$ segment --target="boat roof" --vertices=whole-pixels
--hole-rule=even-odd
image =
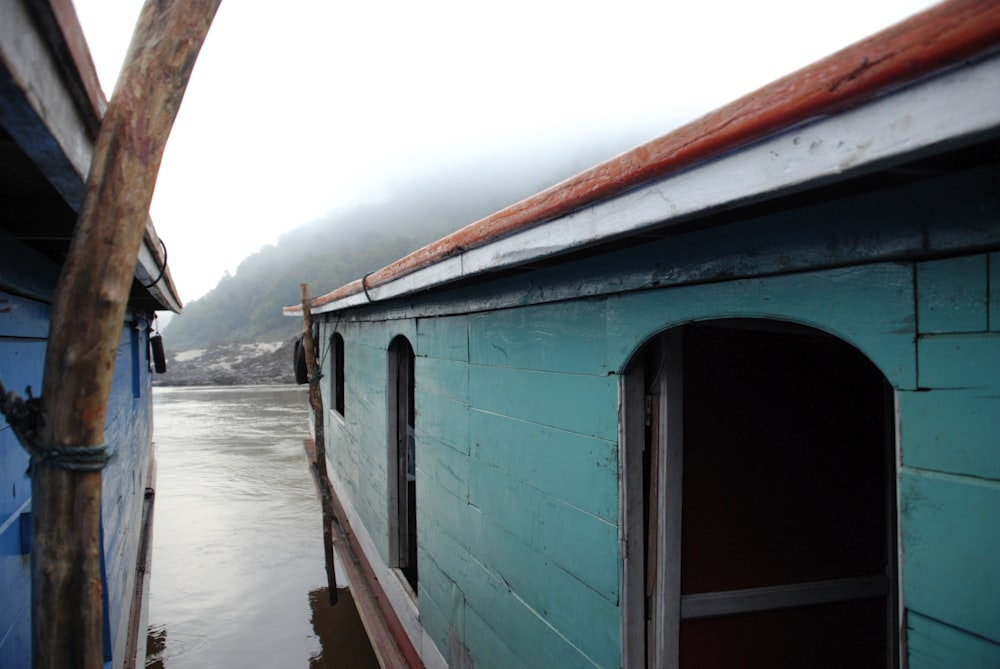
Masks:
[[[690,123],[475,222],[390,264],[312,301],[314,313],[331,312],[406,295],[547,260],[692,219],[709,212],[783,196],[813,186],[854,177],[893,165],[969,145],[1000,133],[1000,4],[996,0],[951,0],[935,6],[764,87]],[[301,315],[301,304],[284,308],[287,316]],[[961,69],[962,77],[947,76]]]
[[[0,239],[13,238],[30,247],[30,252],[61,266],[66,256],[86,190],[86,182],[96,137],[107,105],[88,47],[71,0],[41,0],[34,2],[4,2],[0,26],[0,202],[4,202],[4,216],[0,221]],[[166,249],[149,218],[135,269],[129,303],[135,307],[179,312],[182,305],[168,268]],[[50,302],[53,281],[30,268],[5,275],[3,289]]]

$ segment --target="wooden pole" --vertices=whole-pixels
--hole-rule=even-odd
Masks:
[[[336,521],[330,496],[330,485],[326,462],[325,435],[325,426],[322,397],[319,386],[320,372],[315,356],[315,344],[312,332],[312,322],[310,291],[307,283],[301,283],[303,318],[303,343],[309,379],[309,398],[314,417],[314,425],[316,453],[316,463],[320,492],[323,521],[323,537],[330,604],[335,605],[338,599],[334,557],[333,538],[331,523]]]
[[[221,0],[147,0],[141,11],[126,61],[97,138],[85,197],[67,259],[57,285],[44,370],[41,404],[44,423],[38,432],[39,450],[102,446],[116,353],[135,265],[164,148],[195,61]],[[59,467],[58,458],[34,458],[32,469],[33,502],[32,595],[32,659],[34,668],[103,667],[100,522],[102,472],[78,472]]]

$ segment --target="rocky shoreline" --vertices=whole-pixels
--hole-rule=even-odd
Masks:
[[[254,385],[295,384],[293,361],[295,337],[283,342],[230,343],[214,345],[208,348],[166,353],[166,373],[154,375],[153,385],[158,386]]]

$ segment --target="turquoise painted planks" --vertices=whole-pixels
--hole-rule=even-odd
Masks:
[[[909,653],[909,669],[995,669],[1000,666],[1000,645],[918,614],[910,612],[907,618],[907,646]]]
[[[519,309],[500,310],[470,317],[469,338],[469,353],[471,363],[480,365],[595,375],[607,374],[609,370],[605,355],[606,308],[603,299],[598,299],[530,306]]]
[[[499,471],[472,461],[470,465],[470,504],[475,506],[492,522],[496,523],[560,567],[609,600],[617,603],[619,588],[618,525],[610,523],[527,486]]]
[[[993,253],[988,256],[989,270],[989,299],[988,303],[989,317],[989,329],[992,333],[1000,331],[1000,253]]]
[[[926,392],[903,392],[899,394],[900,438],[903,464],[912,467],[1000,480],[1000,452],[997,448],[997,441],[1000,436],[1000,377],[995,387],[982,389],[936,390]]]
[[[985,332],[988,328],[987,302],[988,298],[988,257],[984,255],[974,255],[919,263],[916,268],[918,329],[921,334],[940,333]]]
[[[479,669],[528,669],[531,665],[527,664],[506,645],[496,633],[475,611],[471,610],[467,615],[466,636],[466,645],[470,650],[475,667]]]
[[[448,650],[449,634],[451,628],[448,617],[442,610],[436,599],[426,591],[426,574],[421,571],[419,584],[420,594],[419,606],[420,610],[420,624],[444,658],[448,658]],[[422,568],[427,562],[426,555],[422,553],[418,558]]]
[[[476,398],[473,408],[607,440],[617,440],[617,376],[590,376],[471,365],[469,372],[471,396]]]
[[[416,321],[416,341],[411,341],[418,356],[422,356],[454,361],[467,362],[469,349],[468,336],[468,318],[464,315],[438,318],[423,318]]]
[[[454,400],[460,402],[469,403],[469,390],[468,367],[467,363],[445,359],[420,357],[415,358],[415,381],[418,395],[434,395]]]
[[[991,640],[1000,644],[1000,572],[997,568],[997,556],[1000,550],[1000,484],[983,479],[957,476],[904,468],[900,476],[900,516],[903,564],[903,595],[906,606],[911,610]]]
[[[569,504],[613,523],[618,522],[618,443],[603,440],[481,411],[472,411],[470,415],[470,432],[473,440],[472,455],[476,460],[503,472],[515,480],[560,499]]]
[[[502,666],[494,656],[482,652],[487,649],[494,648],[502,639],[517,640],[517,648],[507,648],[516,659],[512,666],[522,665],[547,669],[553,667],[584,667],[599,666],[554,629],[510,589],[507,583],[494,572],[475,560],[470,560],[455,580],[466,596],[465,622],[466,642],[471,651],[482,653],[473,659],[481,658],[482,666]]]
[[[920,337],[917,344],[919,367],[919,384],[921,388],[996,388],[1000,375],[1000,333],[985,333],[981,334],[928,335]]]
[[[420,497],[437,494],[438,488],[446,491],[464,503],[468,503],[468,477],[469,459],[468,454],[457,450],[447,444],[429,436],[419,435],[416,448],[417,468],[420,473],[418,484],[420,488]]]
[[[916,387],[916,368],[913,344],[915,329],[913,270],[907,265],[879,264],[706,285],[698,285],[625,294],[609,298],[608,331],[608,360],[620,371],[640,345],[655,333],[689,321],[723,318],[765,318],[786,320],[818,328],[844,340],[868,356],[897,388]]]
[[[608,667],[617,665],[620,645],[620,610],[616,602],[611,601],[583,583],[574,575],[554,563],[484,515],[480,536],[474,549],[474,558],[499,576],[515,596],[575,647],[599,665]]]
[[[461,452],[468,453],[469,447],[469,410],[466,404],[443,398],[426,395],[420,392],[419,379],[416,385],[416,410],[415,429],[417,436],[417,460],[420,461],[421,436],[425,434],[431,436]]]

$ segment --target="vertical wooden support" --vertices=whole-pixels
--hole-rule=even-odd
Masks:
[[[221,0],[148,0],[143,7],[121,76],[98,135],[84,200],[74,237],[55,292],[41,399],[44,419],[35,446],[41,451],[101,446],[119,337],[135,265],[164,148],[198,53]],[[78,472],[60,468],[57,459],[33,459],[32,654],[34,668],[103,667],[101,553],[99,524],[102,480],[100,471]]]
[[[682,496],[683,465],[683,329],[675,328],[663,335],[663,361],[659,376],[660,398],[658,416],[658,443],[652,445],[660,454],[657,470],[654,474],[660,481],[657,492],[657,502],[659,507],[657,537],[658,544],[656,618],[658,622],[656,643],[658,654],[657,667],[679,667],[679,653],[681,585]]]
[[[325,426],[322,397],[319,385],[320,372],[315,355],[315,344],[312,331],[313,327],[310,293],[308,283],[301,283],[303,318],[303,343],[309,379],[309,398],[314,417],[314,434],[316,450],[316,463],[321,500],[323,523],[323,538],[330,604],[336,604],[338,598],[331,522],[335,522],[332,501],[329,495],[330,488],[326,460]]]

